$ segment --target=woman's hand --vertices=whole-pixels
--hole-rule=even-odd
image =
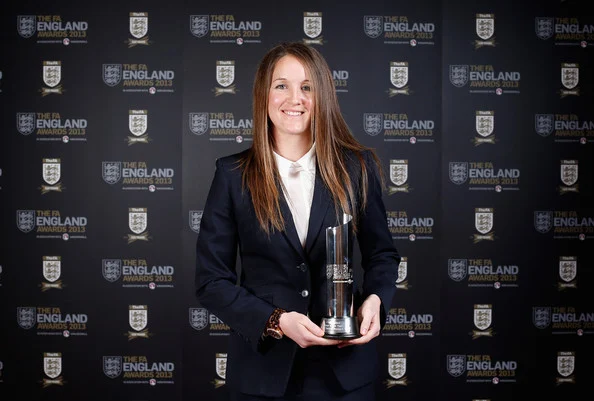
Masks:
[[[322,346],[335,345],[340,343],[342,341],[323,338],[324,330],[317,325],[305,315],[294,311],[283,313],[279,319],[279,325],[285,336],[289,337],[294,341],[302,348],[318,345]]]
[[[380,315],[381,299],[376,295],[371,293],[363,303],[359,309],[357,315],[357,317],[360,323],[360,331],[361,337],[354,339],[342,341],[337,346],[341,348],[352,345],[364,344],[367,343],[380,334],[381,325],[380,324]]]

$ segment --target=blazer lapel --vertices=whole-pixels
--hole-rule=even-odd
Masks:
[[[280,204],[281,208],[281,212],[285,223],[285,229],[283,232],[283,234],[287,240],[300,256],[305,260],[305,253],[300,241],[293,219],[293,217],[286,199],[282,192],[282,188],[279,188],[281,195],[281,200]]]
[[[308,232],[306,239],[305,249],[306,253],[309,253],[317,238],[325,220],[325,217],[329,209],[331,202],[331,197],[318,173],[315,177],[314,191],[310,215],[309,221]]]

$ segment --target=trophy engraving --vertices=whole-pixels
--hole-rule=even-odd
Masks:
[[[353,300],[353,271],[351,266],[352,254],[352,246],[349,242],[352,235],[352,215],[343,214],[343,224],[335,227],[326,227],[326,268],[327,290],[327,303],[326,316],[321,320],[325,332],[324,337],[335,339],[347,339],[360,337],[357,318],[354,313]]]

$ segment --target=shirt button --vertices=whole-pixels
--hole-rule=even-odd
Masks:
[[[307,267],[305,263],[302,263],[296,267],[301,270],[303,272],[305,272],[307,269]]]
[[[307,290],[302,290],[301,292],[301,296],[303,297],[307,297],[309,295],[309,291]]]

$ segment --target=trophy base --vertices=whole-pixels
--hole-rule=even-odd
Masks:
[[[351,339],[360,337],[359,327],[357,319],[354,317],[327,317],[322,319],[322,325],[325,333],[323,337],[330,339]]]

